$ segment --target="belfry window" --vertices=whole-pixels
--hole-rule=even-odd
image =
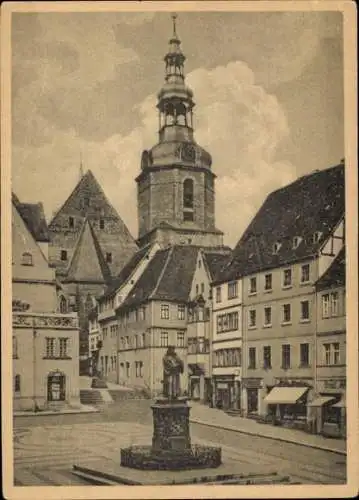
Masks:
[[[183,184],[183,204],[184,208],[188,208],[193,209],[194,188],[193,181],[192,179],[186,179]]]

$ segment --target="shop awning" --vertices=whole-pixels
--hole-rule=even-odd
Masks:
[[[265,397],[264,401],[269,404],[295,404],[300,398],[308,389],[308,387],[274,387],[269,394]]]
[[[343,408],[347,407],[346,406],[346,399],[344,396],[341,400],[336,403],[332,405],[332,407]]]
[[[334,400],[336,398],[329,396],[321,396],[308,403],[308,406],[313,407],[318,407],[322,406],[327,403]]]

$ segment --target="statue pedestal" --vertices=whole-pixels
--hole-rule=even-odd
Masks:
[[[189,417],[190,407],[188,406],[186,398],[180,398],[172,400],[163,398],[156,400],[155,404],[151,406],[153,413],[153,426],[152,451],[153,455],[175,454],[178,453],[191,452],[191,444],[189,428]]]

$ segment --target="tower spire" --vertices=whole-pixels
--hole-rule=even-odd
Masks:
[[[177,14],[175,13],[173,13],[171,17],[172,17],[173,23],[173,37],[176,38],[177,38],[176,28],[176,24]]]
[[[80,163],[79,176],[79,180],[81,180],[84,174],[83,170],[82,153],[80,150]]]

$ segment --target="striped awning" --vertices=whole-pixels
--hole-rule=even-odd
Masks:
[[[318,407],[322,406],[327,403],[334,400],[336,398],[329,396],[321,396],[308,403],[308,406],[313,407]]]
[[[308,389],[308,387],[274,387],[269,394],[265,397],[264,401],[269,404],[295,404],[304,394]]]

